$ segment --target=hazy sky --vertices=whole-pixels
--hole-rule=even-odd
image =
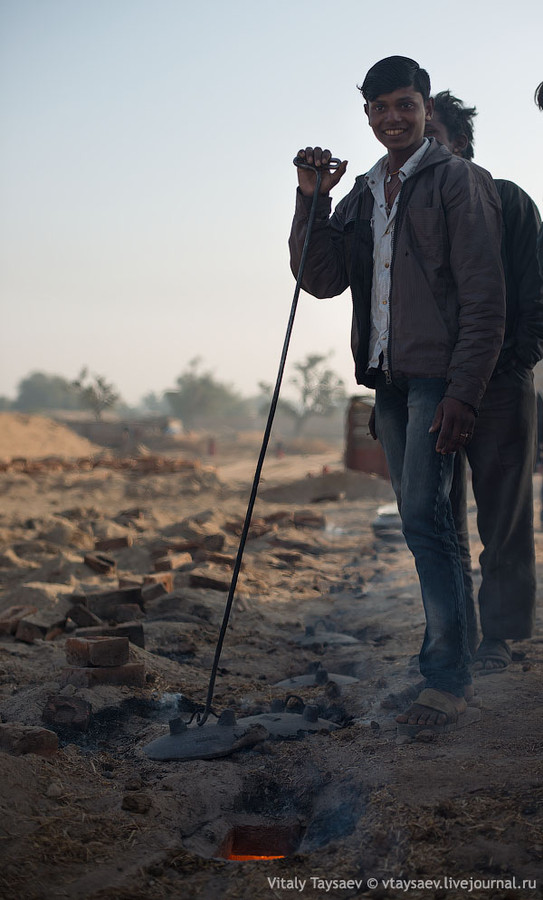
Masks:
[[[3,307],[0,352],[0,393],[14,398],[19,380],[34,369],[73,378],[85,364],[114,383],[128,403],[171,386],[193,357],[202,356],[204,366],[248,395],[256,392],[258,381],[274,382],[295,285],[288,264],[287,244],[297,177],[291,160],[301,145],[321,143],[349,162],[348,172],[333,194],[336,202],[351,188],[355,175],[367,170],[384,152],[367,125],[357,85],[371,64],[392,53],[412,56],[429,71],[434,91],[448,88],[479,110],[476,126],[476,161],[497,176],[517,181],[543,209],[543,116],[532,101],[535,88],[543,78],[543,4],[538,0],[497,3],[493,0],[460,0],[449,3],[349,0],[301,2],[245,0],[0,0],[0,283]],[[333,353],[330,363],[344,379],[349,392],[356,392],[349,347],[350,297],[348,293],[327,302],[301,295],[289,357],[292,364],[311,352]]]

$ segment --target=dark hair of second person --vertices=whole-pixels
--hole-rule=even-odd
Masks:
[[[465,136],[467,143],[461,154],[465,159],[472,160],[474,156],[474,136],[473,119],[477,112],[476,107],[465,106],[461,100],[451,94],[447,89],[434,95],[434,113],[445,127],[450,138],[453,142]]]

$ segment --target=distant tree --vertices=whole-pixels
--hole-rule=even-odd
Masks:
[[[155,415],[165,415],[170,411],[170,407],[164,393],[159,395],[154,392],[150,392],[141,399],[139,407],[143,413],[151,413]]]
[[[289,380],[297,392],[294,400],[284,399],[278,400],[278,408],[294,419],[295,433],[299,435],[308,419],[314,416],[324,417],[330,415],[345,398],[346,394],[343,380],[324,364],[330,355],[309,354],[303,361],[294,364],[294,369],[298,373]],[[265,401],[268,405],[272,395],[272,386],[262,381],[259,386]],[[262,415],[267,411],[263,403],[260,409]]]
[[[190,361],[186,370],[178,377],[176,382],[178,389],[174,391],[167,391],[165,395],[173,415],[181,419],[186,430],[194,428],[198,420],[207,419],[213,419],[217,421],[224,421],[234,415],[242,413],[245,408],[245,401],[237,391],[231,386],[217,381],[210,371],[204,372],[200,371],[201,358],[195,357]]]
[[[82,406],[91,409],[98,422],[101,418],[104,410],[114,407],[120,401],[120,396],[111,384],[107,383],[104,377],[99,375],[90,375],[86,366],[81,371],[79,377],[72,384],[72,388],[77,394]]]
[[[0,396],[0,411],[8,411],[13,409],[13,402],[8,398],[4,396]]]
[[[63,377],[56,375],[50,375],[38,371],[30,374],[20,381],[18,385],[18,394],[12,406],[15,410],[25,412],[34,412],[43,410],[66,409],[79,409],[79,399],[73,390],[71,383]]]

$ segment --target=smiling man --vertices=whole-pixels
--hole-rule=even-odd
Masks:
[[[417,566],[426,618],[426,630],[418,661],[427,686],[409,710],[397,719],[402,729],[448,729],[470,721],[466,699],[471,695],[470,658],[467,640],[465,599],[460,554],[449,501],[455,451],[471,439],[478,409],[502,343],[504,323],[504,283],[500,255],[501,221],[499,202],[491,176],[423,135],[433,110],[428,73],[410,58],[394,56],[380,61],[368,71],[361,88],[369,125],[387,152],[366,175],[357,177],[353,190],[339,203],[331,219],[329,192],[346,172],[346,160],[334,172],[327,169],[331,151],[309,146],[298,153],[310,164],[322,169],[321,195],[306,263],[303,288],[316,297],[332,297],[350,287],[353,301],[352,345],[357,382],[376,389],[376,430],[385,450],[406,539]],[[299,187],[290,243],[292,272],[297,273],[306,232],[315,176],[310,169],[298,169]]]

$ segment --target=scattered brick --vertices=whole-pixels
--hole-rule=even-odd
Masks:
[[[68,617],[79,627],[88,627],[97,626],[102,624],[102,619],[82,604],[76,604],[69,610]]]
[[[93,570],[101,574],[109,574],[115,571],[116,567],[116,563],[114,559],[101,552],[92,552],[84,554],[84,563]]]
[[[69,666],[82,666],[115,667],[125,665],[129,659],[129,639],[125,636],[109,636],[79,637],[67,637],[66,644],[66,659]]]
[[[302,555],[300,552],[290,551],[276,551],[273,555],[277,559],[290,565],[293,565],[297,563],[302,561]]]
[[[58,751],[58,737],[55,732],[36,726],[25,725],[18,723],[2,723],[0,727],[0,748],[14,755],[24,755],[30,753],[45,757],[53,756]]]
[[[289,511],[283,510],[279,510],[279,511],[269,514],[263,517],[264,521],[269,524],[275,524],[280,523],[284,524],[292,521],[293,514]]]
[[[214,590],[228,592],[230,588],[231,580],[218,577],[214,577],[204,573],[194,571],[190,573],[190,586],[194,587]]]
[[[50,629],[46,632],[44,640],[48,641],[52,641],[61,636],[65,634],[65,628],[57,626]]]
[[[225,540],[225,535],[220,531],[215,533],[200,535],[187,540],[179,539],[175,539],[171,540],[170,545],[172,549],[181,552],[187,552],[198,549],[205,549],[211,551],[221,552],[224,546]]]
[[[29,618],[19,620],[15,633],[15,639],[22,642],[31,644],[38,640],[44,640],[48,630],[47,627],[41,626],[37,623],[32,622]]]
[[[248,540],[259,538],[269,533],[273,530],[274,525],[262,518],[256,518],[251,521],[248,533]],[[240,517],[225,524],[226,530],[239,537],[242,534],[244,526],[244,520]]]
[[[117,614],[120,606],[131,605],[139,605],[141,598],[141,586],[114,589],[110,591],[101,592],[87,595],[87,606],[93,613],[102,619],[109,620],[118,621]]]
[[[37,612],[37,607],[21,605],[14,605],[0,613],[0,635],[5,634],[12,635],[16,633],[17,627],[21,619],[32,615]]]
[[[143,583],[143,579],[139,576],[118,577],[118,585],[119,589],[128,588],[134,588],[141,587]]]
[[[160,583],[166,588],[167,592],[172,592],[174,585],[174,577],[172,573],[167,571],[150,573],[143,576],[143,585]]]
[[[169,554],[155,560],[154,565],[155,571],[159,572],[175,570],[192,564],[192,555],[188,553],[181,553]]]
[[[35,640],[44,639],[53,632],[63,633],[64,631],[70,607],[68,605],[60,604],[65,609],[44,609],[23,617],[18,622],[15,633],[15,639],[27,643],[33,643]]]
[[[344,491],[334,491],[327,493],[321,494],[312,498],[310,502],[312,503],[337,502],[344,500],[346,495]]]
[[[42,714],[42,720],[48,724],[64,727],[68,727],[81,732],[85,732],[88,730],[92,716],[92,707],[91,703],[81,698],[53,695],[48,698]]]
[[[165,556],[169,553],[176,552],[193,554],[194,551],[205,549],[210,551],[221,552],[224,546],[225,540],[225,535],[221,532],[216,533],[192,535],[190,538],[164,538],[154,543],[150,550],[151,558],[156,559]]]
[[[130,548],[133,544],[133,537],[129,534],[121,536],[96,540],[94,547],[96,551],[109,551],[119,549]]]
[[[273,544],[278,547],[309,554],[315,556],[321,556],[326,552],[326,548],[322,547],[317,544],[311,544],[307,542],[287,539],[276,536],[273,539]]]
[[[150,547],[149,552],[151,559],[155,560],[163,557],[167,555],[172,549],[170,545],[162,540],[157,542]]]
[[[141,594],[143,603],[145,604],[168,594],[172,593],[160,582],[154,583],[145,584],[142,588]]]
[[[215,563],[233,569],[236,561],[236,557],[218,552],[211,552],[204,550],[202,550],[197,553],[195,558],[199,561],[205,561]],[[242,571],[246,565],[242,562],[240,569]]]

